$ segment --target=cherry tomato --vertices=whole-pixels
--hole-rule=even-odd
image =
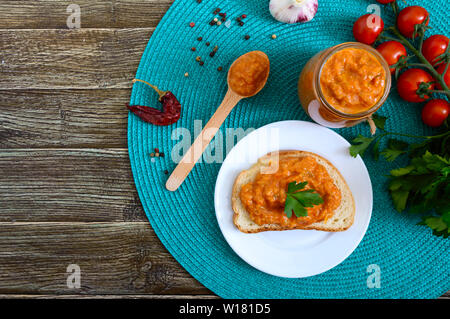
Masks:
[[[363,43],[370,45],[374,43],[379,35],[383,30],[384,26],[384,22],[378,15],[374,14],[367,14],[360,17],[355,23],[353,27],[353,33],[356,40]]]
[[[409,38],[412,38],[416,24],[422,24],[425,20],[427,26],[429,22],[429,14],[425,8],[418,6],[411,6],[407,7],[400,11],[397,18],[397,26],[400,33]]]
[[[412,68],[407,70],[400,75],[397,82],[397,89],[400,96],[405,100],[411,102],[420,102],[424,101],[430,97],[426,96],[422,99],[416,92],[419,88],[420,83],[424,82],[426,83],[434,81],[433,77],[425,71],[421,69],[416,68]],[[434,83],[428,88],[433,89],[434,87]]]
[[[447,118],[450,112],[450,104],[445,100],[439,99],[435,99],[428,102],[425,106],[422,111],[422,119],[424,123],[432,127],[437,127],[443,124],[443,123]]]
[[[450,66],[447,70],[447,71],[444,76],[444,81],[449,89],[450,87]],[[440,64],[436,71],[440,74],[444,74],[443,73],[446,67],[446,65],[447,64],[444,63]],[[440,84],[438,82],[437,87],[440,90],[442,90],[442,88]]]
[[[397,0],[378,0],[376,1],[382,4],[385,4],[390,3],[395,1]]]
[[[436,64],[437,60],[436,58],[445,53],[447,48],[449,44],[449,38],[443,35],[433,35],[425,40],[423,43],[422,52],[424,56],[432,65]]]
[[[390,66],[398,62],[400,58],[400,57],[404,56],[406,57],[407,56],[407,52],[405,48],[400,42],[396,41],[388,41],[381,44],[376,48],[381,54]],[[391,74],[395,72],[395,68],[390,68]]]

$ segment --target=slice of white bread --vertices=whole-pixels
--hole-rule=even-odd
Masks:
[[[330,232],[345,231],[353,224],[355,212],[355,205],[353,196],[346,182],[340,173],[329,161],[318,155],[310,152],[302,151],[281,151],[276,153],[270,153],[260,158],[257,163],[247,170],[242,171],[237,177],[233,186],[232,197],[232,207],[234,211],[233,222],[239,230],[245,233],[255,233],[265,231],[278,231],[292,229],[310,229]],[[270,167],[272,161],[277,160],[277,155],[279,161],[294,157],[299,158],[307,156],[311,156],[315,158],[317,162],[325,167],[331,177],[341,193],[341,203],[332,216],[325,221],[317,222],[307,226],[298,226],[294,228],[290,228],[276,224],[269,224],[259,225],[253,222],[240,199],[240,193],[242,186],[254,180],[261,169]]]

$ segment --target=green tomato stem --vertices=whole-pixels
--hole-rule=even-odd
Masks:
[[[386,132],[377,136],[377,138],[383,137],[389,135],[394,135],[398,136],[414,138],[427,139],[433,139],[448,136],[446,135],[450,135],[450,130],[446,132],[438,135],[430,136],[419,136],[408,134],[402,133],[390,132],[386,131]]]
[[[434,68],[426,59],[421,52],[414,47],[398,30],[396,27],[391,27],[387,29],[391,31],[398,37],[399,41],[411,50],[417,57],[422,64],[426,65],[427,70],[431,73],[431,74],[439,83],[443,89],[443,90],[447,92],[445,94],[450,97],[450,91],[444,80],[443,76],[437,72]]]

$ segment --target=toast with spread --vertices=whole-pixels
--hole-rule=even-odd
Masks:
[[[242,171],[237,177],[233,186],[232,195],[232,207],[234,212],[233,221],[237,228],[241,231],[247,233],[255,233],[265,231],[279,231],[293,229],[304,229],[334,232],[347,230],[353,224],[355,212],[355,204],[353,196],[346,182],[340,173],[329,161],[318,155],[310,152],[300,151],[282,151],[274,153],[270,153],[260,158],[257,163],[247,170]],[[300,166],[306,156],[311,162],[311,157],[316,161],[316,166],[321,165],[320,170],[325,169],[328,174],[328,178],[332,181],[334,189],[338,189],[340,193],[340,202],[336,203],[337,208],[330,213],[326,217],[306,225],[270,223],[261,224],[253,221],[243,202],[240,195],[242,188],[246,185],[255,181],[263,169],[269,169],[275,160],[281,163],[285,161],[293,162],[298,161]],[[302,218],[302,217],[291,216],[291,219]],[[285,222],[288,218],[283,216]],[[277,214],[285,214],[282,211]],[[272,177],[269,174],[269,181]],[[273,179],[277,176],[273,174]]]

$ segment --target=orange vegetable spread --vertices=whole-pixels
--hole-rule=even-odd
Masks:
[[[254,181],[247,184],[242,187],[240,193],[240,199],[253,221],[259,225],[268,224],[276,224],[294,228],[297,226],[305,226],[328,219],[339,206],[341,201],[341,193],[338,187],[334,184],[333,180],[329,175],[325,167],[317,162],[316,159],[310,156],[305,157],[280,160],[277,172],[270,174],[264,174],[258,173]],[[307,181],[308,183],[304,189],[314,189],[325,201],[321,204],[307,209],[309,216],[301,217],[296,217],[294,213],[289,219],[284,211],[286,197],[286,193],[288,184],[294,181],[298,183]]]
[[[383,96],[386,84],[386,74],[384,68],[374,55],[364,49],[346,48],[335,53],[327,60],[322,69],[320,77],[320,86],[325,99],[332,107],[341,112],[348,114],[355,114],[363,112],[374,106],[380,99]]]
[[[242,96],[246,96],[253,95],[260,88],[262,83],[265,79],[268,71],[267,59],[256,52],[251,54],[247,54],[239,58],[232,66],[230,70],[229,83],[233,91]]]

